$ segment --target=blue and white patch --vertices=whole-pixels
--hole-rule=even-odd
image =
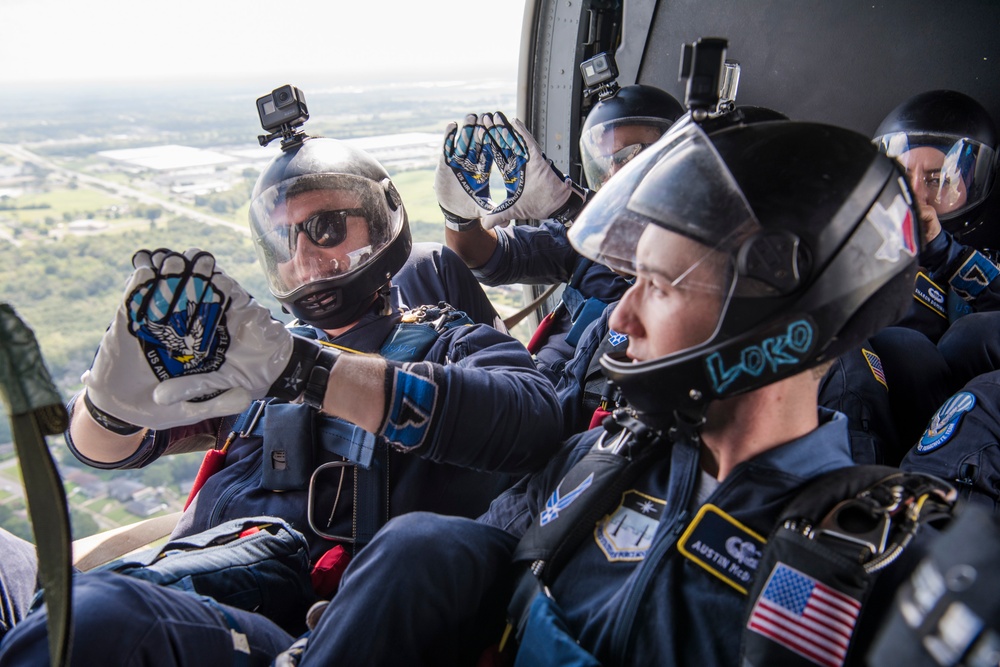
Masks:
[[[629,337],[625,334],[617,332],[609,329],[608,337],[608,341],[611,346],[617,347],[627,342]]]
[[[916,448],[918,454],[925,454],[933,451],[946,444],[957,431],[964,415],[969,412],[975,407],[976,401],[975,395],[969,392],[959,392],[947,400],[932,417]]]
[[[146,360],[156,377],[161,381],[193,374],[214,372],[223,364],[230,339],[225,323],[225,315],[230,303],[205,276],[185,274],[156,277],[139,286],[131,295],[128,303],[129,331],[137,338]]]
[[[403,451],[409,451],[425,444],[438,403],[439,389],[433,369],[428,362],[399,365],[390,365],[389,370],[392,378],[390,390],[390,403],[385,422],[380,433],[396,448]]]
[[[544,526],[559,517],[560,512],[566,509],[590,487],[594,479],[594,474],[590,473],[579,485],[570,491],[564,494],[561,493],[562,481],[546,502],[545,507],[540,514],[539,519],[540,526]]]
[[[664,500],[647,495],[635,490],[628,490],[622,496],[622,501],[616,509],[597,523],[594,534],[596,542],[610,562],[642,560],[651,545],[660,523],[666,503]]]

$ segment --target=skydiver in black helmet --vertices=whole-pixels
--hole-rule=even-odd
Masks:
[[[880,124],[873,140],[881,152],[900,161],[910,182],[924,232],[920,258],[921,270],[916,279],[911,307],[900,322],[875,336],[856,351],[841,358],[822,390],[821,402],[850,415],[859,462],[898,464],[908,449],[915,445],[932,414],[948,397],[973,377],[1000,367],[1000,341],[995,336],[1000,299],[1000,272],[995,263],[995,252],[982,244],[994,233],[995,222],[988,219],[987,203],[995,182],[997,139],[994,123],[982,105],[962,92],[934,89],[914,96],[893,109]]]

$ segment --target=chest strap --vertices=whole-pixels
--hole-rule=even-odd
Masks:
[[[621,496],[653,456],[669,453],[670,447],[657,446],[659,434],[621,410],[614,415],[614,422],[620,430],[615,434],[606,432],[593,447],[561,480],[514,550],[513,562],[524,567],[508,609],[508,626],[504,641],[514,629],[518,638],[523,636],[533,601],[538,594],[545,591],[545,582],[550,582],[576,549],[582,539],[592,532],[596,523]]]

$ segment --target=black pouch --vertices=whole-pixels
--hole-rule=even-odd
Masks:
[[[262,487],[274,491],[307,490],[314,466],[314,411],[306,405],[282,403],[267,405],[264,417],[263,434]]]

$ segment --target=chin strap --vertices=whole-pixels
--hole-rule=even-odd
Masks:
[[[700,432],[706,421],[707,405],[690,409],[675,409],[672,414],[672,423],[667,430],[668,436],[672,441],[684,440],[697,441],[700,437]]]
[[[648,464],[651,457],[669,454],[671,448],[662,440],[660,432],[643,423],[627,410],[618,410],[605,423],[606,431],[585,456],[564,475],[550,495],[544,507],[519,542],[512,557],[515,567],[523,568],[508,609],[508,625],[501,643],[501,652],[512,632],[520,640],[526,627],[533,600],[546,589],[546,582],[550,582],[573,553],[582,539],[593,532],[595,525]]]

